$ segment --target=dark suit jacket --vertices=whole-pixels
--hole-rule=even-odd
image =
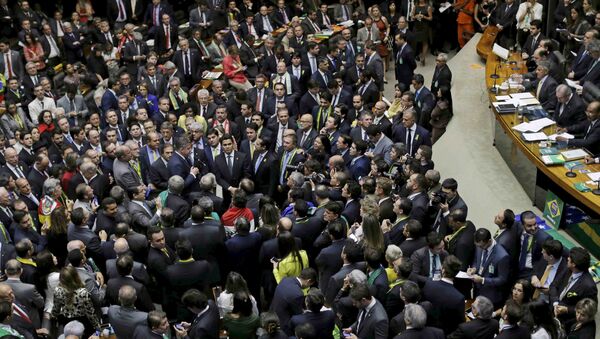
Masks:
[[[556,102],[554,115],[554,119],[558,125],[567,128],[587,120],[586,118],[585,111],[586,106],[582,99],[578,95],[574,93],[570,101],[567,103],[562,112],[562,114],[559,114],[562,104]]]
[[[436,103],[435,94],[430,91],[429,89],[424,86],[419,91],[418,95],[415,94],[415,99],[414,106],[417,113],[418,113],[419,119],[417,120],[417,124],[423,126],[428,126],[431,112],[435,106]]]
[[[170,176],[179,175],[185,180],[185,184],[183,193],[184,195],[190,192],[199,190],[199,183],[198,178],[194,177],[190,172],[191,168],[191,164],[189,163],[188,159],[183,158],[179,153],[175,152],[169,160],[168,165],[169,172]]]
[[[464,322],[465,298],[454,286],[442,280],[436,281],[428,280],[423,289],[423,298],[432,303],[431,321],[432,325],[442,329],[445,334],[449,334],[456,330],[460,324]]]
[[[336,317],[334,312],[330,310],[327,310],[316,313],[308,312],[301,314],[292,316],[290,322],[291,331],[293,332],[297,326],[304,324],[311,324],[315,330],[315,333],[319,333],[319,338],[328,339],[333,339],[332,331],[335,325],[335,321]]]
[[[412,199],[412,208],[409,216],[412,219],[418,220],[422,225],[425,219],[425,216],[429,202],[429,197],[425,192],[421,192]]]
[[[402,49],[402,46],[396,50],[394,54],[395,62],[395,71],[396,79],[398,82],[403,84],[410,88],[414,72],[417,66],[416,64],[414,52],[411,46],[407,42]]]
[[[432,80],[431,91],[434,96],[437,96],[438,89],[443,86],[450,88],[452,80],[452,73],[448,66],[444,64],[444,66],[440,68],[436,67],[434,70],[434,74]]]
[[[568,146],[577,147],[581,147],[585,148],[593,154],[597,154],[600,153],[600,121],[596,121],[596,122],[590,129],[591,122],[587,120],[566,128],[568,132],[576,135],[576,138],[568,141]]]
[[[353,174],[354,179],[358,181],[360,177],[364,177],[367,176],[370,171],[370,162],[369,158],[365,156],[361,156],[359,159],[355,158],[353,159],[348,167],[349,171]]]
[[[530,33],[527,38],[523,46],[522,47],[522,52],[527,53],[531,59],[536,49],[538,48],[541,41],[547,38],[544,35],[540,33],[537,38],[535,42],[535,44],[533,44],[533,37]]]
[[[499,325],[498,321],[494,319],[479,319],[479,318],[471,321],[465,322],[459,325],[457,330],[448,335],[448,339],[465,339],[469,338],[488,339],[493,339],[496,334],[498,333]]]
[[[66,34],[62,37],[65,53],[66,58],[69,63],[74,63],[83,59],[83,51],[82,46],[80,40],[80,34],[74,31],[70,34]],[[76,44],[77,41],[80,44]]]
[[[204,313],[200,316],[196,316],[188,332],[188,336],[191,338],[196,338],[219,339],[219,313],[218,308],[213,300],[208,300],[209,309]]]
[[[501,245],[510,256],[510,264],[511,276],[515,275],[518,270],[519,250],[520,244],[518,243],[516,226],[514,224],[513,227],[504,231],[498,235],[495,239],[497,243]]]
[[[327,287],[331,276],[339,271],[343,264],[341,257],[342,250],[346,243],[346,239],[341,239],[335,241],[327,247],[321,250],[315,260],[319,273],[319,289],[322,291],[327,291]]]
[[[311,128],[310,132],[304,141],[305,142],[301,144],[304,131],[300,129],[299,128],[296,132],[298,143],[298,147],[307,150],[311,149],[313,146],[314,139],[317,137],[318,133],[316,129],[315,128]]]
[[[188,202],[180,196],[172,193],[169,193],[167,197],[165,207],[169,207],[173,210],[175,217],[175,221],[176,225],[184,224],[182,223],[189,218],[190,214],[190,206]]]
[[[495,306],[501,306],[505,301],[505,295],[506,287],[509,283],[510,257],[503,247],[501,246],[494,246],[492,250],[488,255],[486,261],[482,263],[482,255],[483,251],[478,247],[476,248],[474,261],[472,267],[476,268],[477,272],[485,279],[485,284],[475,284],[476,295],[482,295],[490,299]]]
[[[151,183],[160,191],[166,190],[168,185],[168,180],[170,177],[170,173],[163,160],[159,159],[160,160],[153,163],[149,168],[148,176],[149,180],[149,183]]]
[[[496,22],[504,27],[503,34],[505,30],[507,34],[512,34],[516,28],[512,28],[515,24],[516,19],[516,15],[519,5],[518,3],[513,3],[511,7],[507,10],[507,4],[503,2],[496,11]]]
[[[411,257],[414,252],[418,250],[426,247],[426,241],[424,237],[416,237],[418,238],[411,239],[407,239],[399,245],[402,251],[404,257],[409,258]]]
[[[600,64],[599,62],[595,62],[595,60],[590,61],[590,66],[586,71],[585,75],[583,75],[579,81],[582,86],[587,82],[591,82],[594,84],[598,84],[600,80]]]
[[[555,276],[553,280],[549,286],[549,290],[554,290],[547,293],[550,295],[559,295],[561,291],[558,290],[566,277],[570,275],[570,272],[567,266],[567,258],[563,257],[557,269]],[[533,269],[533,273],[540,281],[548,264],[546,260],[542,259],[535,265]]]
[[[413,268],[411,278],[415,280],[422,286],[424,285],[429,278],[431,273],[431,254],[428,247],[423,247],[413,252],[413,253],[410,257],[413,264]],[[444,249],[439,255],[441,264],[449,254]]]
[[[329,71],[327,71],[322,74],[318,70],[311,75],[311,79],[317,82],[318,83],[321,90],[327,90],[327,86],[329,82],[333,81],[333,74]]]
[[[531,338],[531,336],[528,328],[522,325],[519,325],[502,331],[494,338],[499,339],[527,339]]]
[[[263,157],[260,164],[255,164],[258,160],[258,154],[255,154],[251,164],[251,169],[256,191],[269,196],[273,196],[277,183],[277,178],[278,174],[276,170],[276,156],[269,150]]]
[[[258,99],[257,95],[259,90],[255,87],[250,88],[246,93],[252,107],[256,108],[256,104]],[[274,95],[272,90],[268,87],[264,87],[263,89],[262,98],[262,106],[263,110],[265,110],[268,99],[269,98]]]
[[[411,131],[411,135],[413,139],[412,144],[412,150],[411,155],[413,156],[421,145],[426,145],[431,146],[430,133],[424,128],[417,124],[416,130],[413,134]],[[406,141],[407,133],[406,128],[401,124],[396,124],[392,131],[392,140],[395,142],[403,142],[406,146]]]
[[[124,48],[123,55],[123,59],[127,68],[127,72],[133,77],[136,77],[139,67],[145,65],[145,60],[133,60],[134,56],[146,55],[147,57],[149,50],[147,44],[143,42],[135,42],[131,41],[126,43]],[[141,2],[137,2],[137,4],[141,4]],[[138,51],[138,47],[139,45],[139,53]]]
[[[353,334],[354,332],[358,338],[375,338],[380,339],[388,337],[388,317],[382,304],[377,299],[375,304],[368,312],[358,327],[358,321],[351,326]]]
[[[120,306],[114,305],[109,307],[108,312],[108,318],[115,332],[118,337],[128,338],[132,337],[136,327],[139,326],[147,326],[147,313],[139,311],[132,307],[128,308]]]
[[[569,311],[565,314],[561,314],[559,318],[563,324],[566,320],[568,324],[570,322],[575,318],[575,306],[577,302],[585,298],[590,298],[595,301],[597,301],[597,287],[592,277],[588,271],[585,271],[567,291],[563,298],[560,298],[560,295],[564,289],[568,287],[569,279],[572,274],[565,275],[562,282],[557,289],[551,289],[550,298],[550,303],[558,302],[562,306],[566,306]]]
[[[327,291],[324,292],[325,296],[326,304],[332,305],[338,293],[343,286],[343,282],[348,273],[349,273],[355,269],[358,269],[364,272],[365,271],[365,267],[364,263],[351,263],[353,264],[343,265],[339,271],[333,275],[331,277],[327,286]]]
[[[276,313],[279,318],[282,330],[286,332],[288,335],[292,334],[290,325],[290,321],[292,316],[301,314],[303,310],[304,300],[304,295],[302,291],[300,283],[296,277],[287,277],[282,279],[275,290],[275,293],[270,308],[270,310]]]
[[[594,61],[590,54],[586,50],[585,46],[582,45],[576,57],[575,57],[571,66],[571,69],[574,73],[574,80],[578,80],[582,78],[587,72],[589,68]]]
[[[548,75],[546,79],[543,83],[540,89],[538,99],[545,110],[551,112],[557,107],[556,88],[558,85],[555,79]],[[540,80],[536,78],[536,80],[532,82],[530,90],[537,92],[537,88]]]
[[[106,299],[110,305],[116,305],[120,304],[118,298],[119,290],[123,285],[128,285],[136,289],[137,294],[137,298],[135,304],[136,308],[142,311],[147,312],[154,310],[154,306],[152,300],[148,291],[144,285],[140,283],[129,277],[119,276],[121,277],[113,278],[109,279],[107,283],[106,294]]]
[[[360,205],[359,201],[355,200],[351,201],[345,205],[344,209],[342,212],[342,214],[347,221],[349,225],[351,225],[360,220]]]
[[[160,26],[157,26],[155,33],[155,49],[159,55],[165,54],[167,51],[166,34],[164,25],[161,24]],[[171,49],[175,50],[177,46],[178,32],[175,24],[169,25],[170,31],[169,36],[171,43]]]
[[[422,338],[441,339],[446,338],[443,331],[441,329],[434,327],[427,326],[421,329],[408,329],[393,338],[396,339],[418,339]]]
[[[226,252],[225,245],[225,234],[223,228],[218,221],[208,219],[199,224],[194,224],[190,227],[181,229],[178,237],[190,240],[193,248],[193,255],[196,260],[205,260],[209,262],[211,266],[210,276],[209,280],[211,284],[219,281],[221,273],[220,268],[224,266],[224,257]]]
[[[300,99],[298,112],[301,114],[310,113],[312,112],[314,107],[318,107],[320,105],[319,104],[313,97],[310,93],[306,92]]]
[[[473,261],[473,257],[475,250],[474,239],[475,227],[472,222],[467,220],[466,224],[466,228],[462,230],[459,234],[455,236],[453,240],[449,242],[447,246],[447,250],[449,254],[457,256],[461,260],[462,264],[461,270],[465,271],[469,265]]]
[[[250,162],[246,154],[239,152],[234,152],[233,157],[233,167],[231,173],[230,172],[227,163],[225,153],[222,153],[215,159],[214,166],[217,182],[223,187],[223,190],[227,190],[231,186],[237,187],[242,178],[251,178]]]
[[[384,70],[383,61],[377,52],[374,52],[369,58],[365,58],[365,69],[369,69],[374,72],[374,80],[377,87],[380,92],[383,91],[383,84]]]

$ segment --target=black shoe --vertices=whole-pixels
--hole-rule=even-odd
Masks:
[[[415,56],[415,60],[418,61],[420,61],[420,57],[419,56]]]

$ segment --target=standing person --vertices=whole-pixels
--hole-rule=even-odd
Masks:
[[[415,43],[421,43],[421,53],[419,57],[422,66],[425,66],[425,59],[427,55],[429,46],[430,28],[430,23],[433,18],[433,11],[432,7],[428,4],[426,0],[418,0],[418,4],[413,7],[412,12],[410,16],[413,20],[413,27],[415,35]]]
[[[398,84],[402,84],[405,89],[410,88],[411,83],[414,75],[414,71],[417,67],[414,52],[412,48],[408,43],[406,34],[402,33],[398,33],[395,37],[395,50],[397,51],[394,56],[395,64],[395,70],[396,80]]]
[[[473,0],[464,0],[460,2],[456,2],[453,6],[454,10],[458,12],[457,19],[457,28],[458,40],[460,48],[463,48],[464,46],[472,36],[475,31],[473,23],[473,17],[474,13],[475,1]]]
[[[388,45],[390,30],[390,25],[386,17],[383,16],[380,9],[378,5],[374,5],[371,10],[371,16],[373,20],[373,24],[375,25],[379,32],[379,44],[377,47],[377,51],[380,56],[384,61],[384,82],[387,83],[387,79],[385,77],[385,73],[389,68],[389,54]]]

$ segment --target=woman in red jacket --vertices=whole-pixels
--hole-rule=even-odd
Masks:
[[[226,76],[229,80],[230,85],[237,89],[242,89],[245,91],[253,87],[251,84],[244,73],[244,71],[248,68],[242,64],[239,57],[239,51],[237,45],[233,45],[228,48],[229,55],[225,56],[223,60],[223,70]]]

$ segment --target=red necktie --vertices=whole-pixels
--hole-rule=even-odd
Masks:
[[[158,11],[158,6],[155,6],[153,12],[153,25],[156,26],[158,25],[157,19],[158,17],[157,13]]]
[[[5,56],[7,70],[8,76],[9,79],[13,77],[12,67],[10,57],[10,52],[8,53],[6,53]]]
[[[167,50],[171,49],[170,32],[170,28],[167,24],[166,29],[166,33],[165,31],[166,39],[166,46]]]

